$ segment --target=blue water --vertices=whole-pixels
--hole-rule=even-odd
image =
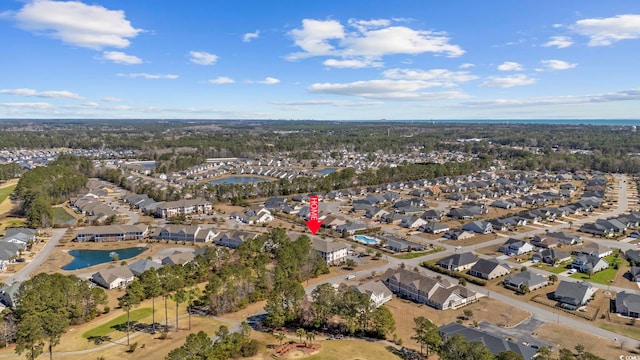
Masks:
[[[317,172],[326,175],[330,174],[336,171],[337,169],[338,168],[329,167],[331,168],[326,168],[318,170],[314,170]]]
[[[377,239],[363,235],[355,235],[354,238],[357,241],[362,242],[368,244],[377,244],[380,242]]]
[[[233,177],[228,177],[220,179],[210,181],[209,184],[213,185],[224,184],[243,184],[259,182],[267,181],[267,179],[261,177],[253,176],[231,176]]]
[[[145,251],[147,249],[143,247],[135,247],[133,248],[128,248],[112,250],[72,250],[68,253],[75,258],[72,261],[62,267],[62,270],[75,270],[113,261],[112,260],[111,253],[118,253],[118,263],[122,260],[134,257]]]
[[[142,167],[147,168],[153,169],[157,167],[157,166],[156,162],[143,162],[139,163]]]

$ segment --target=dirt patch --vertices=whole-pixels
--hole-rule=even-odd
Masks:
[[[535,331],[534,336],[547,341],[558,344],[560,347],[553,350],[557,356],[559,348],[565,348],[575,352],[574,347],[579,344],[585,345],[585,351],[592,353],[605,359],[618,359],[622,355],[633,355],[635,354],[629,346],[625,346],[621,349],[620,344],[605,338],[582,331],[576,328],[560,324],[548,323],[544,324]]]
[[[415,335],[413,329],[415,324],[413,319],[417,317],[422,316],[429,319],[438,326],[441,326],[455,321],[463,317],[465,310],[471,310],[473,314],[469,319],[462,321],[466,325],[473,325],[473,321],[487,321],[495,324],[513,326],[528,318],[530,313],[510,305],[491,298],[483,297],[477,302],[459,309],[453,310],[438,310],[429,306],[394,297],[394,299],[385,304],[392,312],[395,320],[397,329],[396,334],[403,340],[403,345],[415,349],[420,349],[419,344],[410,338]],[[511,314],[509,318],[504,318],[501,314]],[[495,309],[501,309],[501,311],[495,311]]]

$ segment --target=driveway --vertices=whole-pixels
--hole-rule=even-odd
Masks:
[[[535,317],[530,317],[530,318],[512,327],[505,327],[483,321],[479,323],[479,328],[489,333],[499,335],[506,338],[510,337],[527,344],[549,347],[553,348],[556,344],[544,341],[531,335],[545,322],[534,318]]]

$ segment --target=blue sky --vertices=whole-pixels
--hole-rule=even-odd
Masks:
[[[464,1],[384,0],[264,1],[95,0],[91,1],[3,0],[0,4],[0,118],[132,118],[369,120],[436,119],[639,118],[640,104],[640,2],[627,0],[535,1]]]

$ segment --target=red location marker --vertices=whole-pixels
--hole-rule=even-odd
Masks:
[[[311,233],[315,235],[319,229],[322,223],[321,221],[318,221],[319,208],[318,201],[318,196],[310,196],[310,212],[309,219],[306,223]]]

